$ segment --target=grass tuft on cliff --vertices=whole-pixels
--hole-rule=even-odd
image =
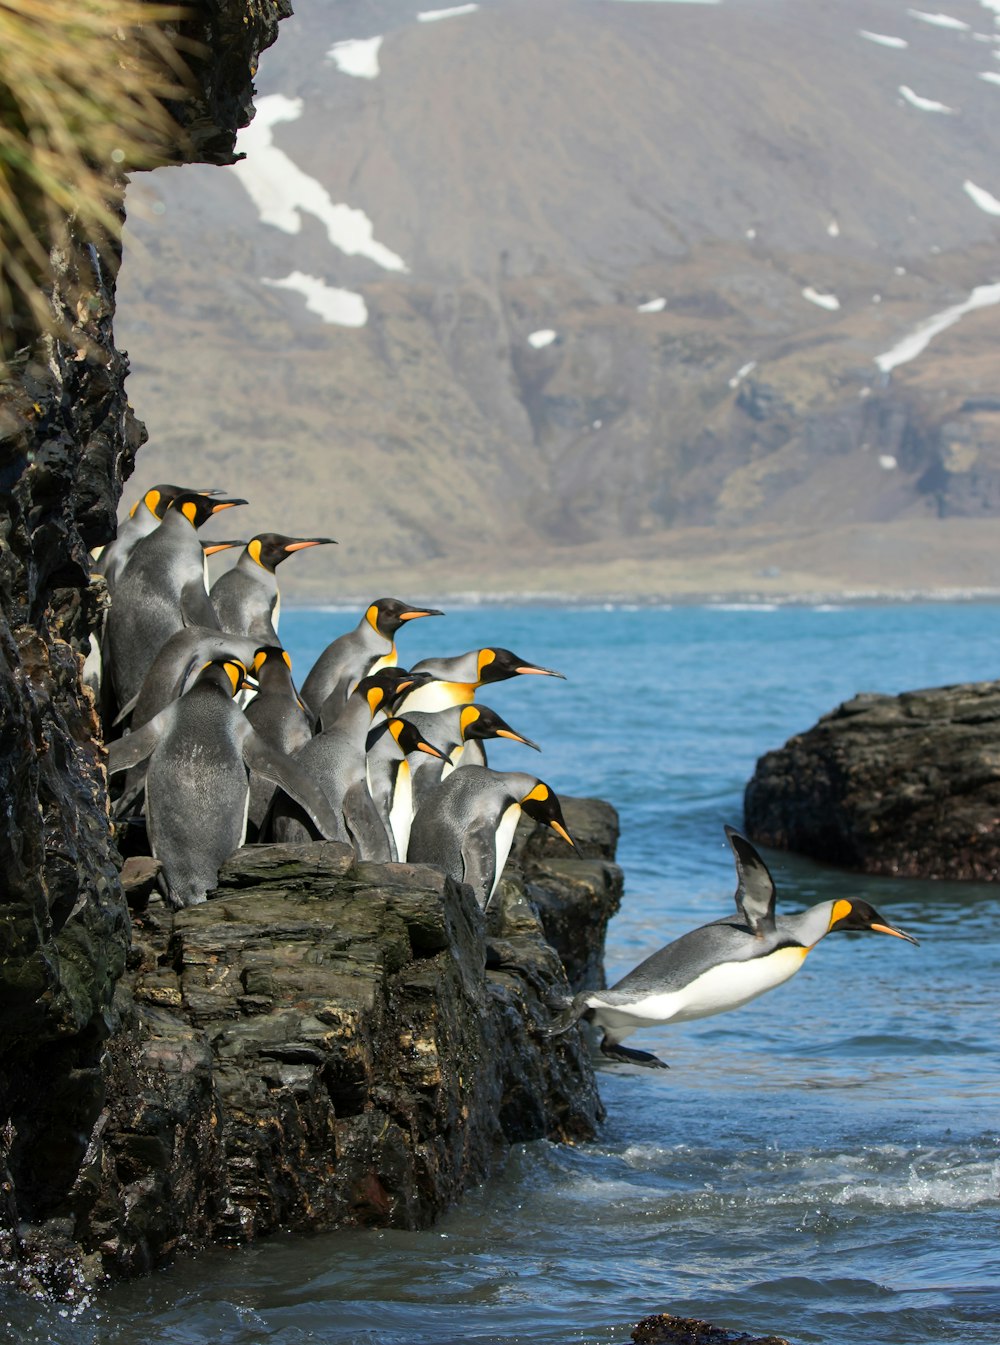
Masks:
[[[71,233],[94,244],[99,257],[115,246],[120,234],[124,171],[153,167],[175,157],[181,134],[168,105],[183,96],[186,76],[177,28],[185,13],[181,7],[133,0],[0,0],[0,375],[12,353],[44,332],[64,332],[75,320],[73,295],[64,295],[68,311],[53,303],[53,251],[67,248]]]

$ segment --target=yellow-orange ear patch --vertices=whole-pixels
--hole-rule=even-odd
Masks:
[[[292,662],[290,654],[286,650],[282,650],[282,658],[290,672],[292,669]]]
[[[488,649],[481,649],[479,653],[477,667],[478,674],[480,678],[485,667],[495,661],[496,657],[495,650]]]
[[[379,616],[379,610],[376,604],[372,604],[367,610],[365,615],[368,622],[374,630],[378,630],[377,624]]]
[[[263,565],[261,558],[262,545],[260,539],[254,538],[247,544],[247,551],[251,558],[259,565]]]
[[[481,712],[477,706],[470,705],[463,708],[460,717],[460,729],[463,737],[470,726],[478,720],[481,716]]]
[[[181,511],[191,524],[195,527],[198,510],[197,512],[197,506],[194,502],[188,501],[181,506]]]
[[[540,782],[523,798],[522,802],[533,801],[544,802],[551,796],[547,786]]]
[[[850,915],[853,909],[852,903],[845,899],[840,899],[834,902],[830,920],[831,928],[841,920]]]

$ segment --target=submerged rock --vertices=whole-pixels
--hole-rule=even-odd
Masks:
[[[809,730],[761,758],[745,794],[746,827],[754,841],[867,873],[926,878],[996,881],[1000,873],[1000,682],[984,682],[907,692],[898,696],[862,694],[839,706]]]
[[[333,843],[247,847],[222,867],[217,888],[205,904],[171,913],[149,890],[149,865],[130,873],[134,930],[128,970],[116,990],[116,1025],[87,1091],[102,1102],[85,1131],[85,1157],[47,1222],[20,1225],[20,1259],[58,1290],[104,1274],[141,1274],[173,1254],[215,1242],[245,1242],[274,1231],[315,1232],[349,1224],[420,1228],[499,1167],[510,1144],[541,1138],[572,1142],[591,1138],[603,1114],[587,1049],[577,1035],[548,1039],[540,1031],[571,987],[533,901],[556,910],[568,929],[575,900],[582,910],[572,957],[580,975],[599,974],[604,926],[621,898],[621,874],[609,857],[617,827],[612,808],[595,801],[570,801],[581,838],[582,857],[560,860],[558,891],[546,887],[553,860],[528,826],[486,917],[470,891],[428,865],[356,863],[349,847]],[[35,1158],[49,1161],[35,1136]]]
[[[699,1319],[683,1318],[666,1312],[642,1319],[632,1330],[631,1338],[636,1345],[790,1345],[786,1339],[772,1335],[764,1337],[723,1329]]]

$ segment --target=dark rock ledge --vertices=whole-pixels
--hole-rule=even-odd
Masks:
[[[841,705],[812,728],[761,758],[744,796],[748,834],[765,845],[801,852],[818,860],[874,874],[993,882],[1000,878],[1000,682],[982,682],[907,692],[898,696],[863,694]]]
[[[44,1219],[22,1218],[6,1237],[8,1272],[23,1286],[68,1294],[105,1276],[141,1273],[177,1253],[215,1242],[245,1242],[277,1230],[306,1233],[359,1224],[420,1228],[499,1167],[510,1144],[544,1137],[569,1142],[592,1138],[602,1113],[590,1060],[576,1033],[550,1041],[537,1031],[552,1016],[548,1001],[569,989],[560,956],[546,938],[546,927],[573,971],[572,988],[600,983],[604,929],[620,900],[622,879],[613,857],[618,825],[613,809],[599,801],[563,800],[582,854],[555,848],[526,825],[486,923],[469,890],[429,866],[356,863],[349,848],[335,844],[247,847],[226,864],[209,902],[172,915],[150,891],[151,867],[130,876],[134,934],[126,972],[115,991],[114,1024],[97,1068],[75,1080],[76,1099],[45,1097],[35,1109],[24,1107],[8,1156],[10,1202],[24,1192]],[[80,1139],[72,1181],[65,1155],[50,1153],[45,1109],[70,1103],[93,1121]],[[36,1175],[54,1169],[43,1201]]]

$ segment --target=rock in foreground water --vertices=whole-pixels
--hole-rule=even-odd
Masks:
[[[897,696],[862,694],[840,706],[809,730],[761,758],[745,795],[746,827],[754,841],[867,873],[926,878],[996,881],[1000,873],[1000,682],[982,682],[908,692]]]
[[[587,976],[601,969],[604,926],[621,898],[621,873],[606,855],[617,828],[612,808],[595,801],[572,801],[582,838],[579,856],[559,860],[560,891],[546,894],[552,858],[529,825],[518,838],[517,853],[485,918],[470,890],[428,865],[356,863],[351,848],[334,843],[247,847],[228,861],[208,902],[172,913],[149,890],[151,873],[130,873],[127,887],[136,903],[129,967],[116,992],[117,1025],[105,1044],[100,1070],[75,1083],[96,1114],[82,1163],[61,1195],[54,1191],[41,1220],[24,1217],[6,1249],[23,1285],[33,1281],[61,1293],[106,1274],[140,1274],[179,1252],[218,1242],[245,1242],[278,1230],[306,1234],[354,1224],[420,1228],[498,1169],[510,1144],[541,1138],[572,1142],[591,1138],[603,1114],[587,1049],[577,1034],[550,1040],[540,1032],[572,987],[530,896],[551,898],[567,921],[574,900],[583,912],[573,955]],[[44,1127],[23,1127],[15,1173],[50,1163]]]

